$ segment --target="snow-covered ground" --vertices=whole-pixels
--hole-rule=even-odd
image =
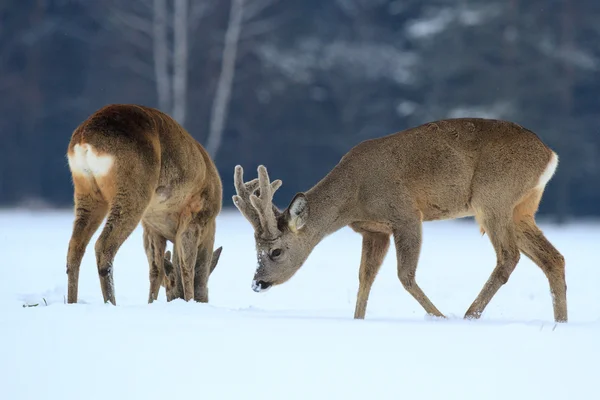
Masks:
[[[147,306],[148,270],[139,228],[122,247],[115,260],[116,307],[103,304],[95,265],[93,244],[99,232],[94,236],[82,263],[78,305],[65,305],[66,288],[65,259],[72,221],[70,212],[48,212],[2,211],[0,215],[0,398],[9,400],[30,399],[265,399],[600,399],[597,382],[600,365],[600,224],[575,224],[562,227],[540,224],[549,238],[567,259],[569,324],[554,325],[548,284],[540,270],[524,256],[512,277],[491,302],[480,321],[465,321],[461,318],[491,272],[496,259],[487,237],[481,237],[473,221],[447,221],[424,224],[424,242],[416,281],[449,320],[427,319],[423,310],[402,287],[396,276],[395,252],[392,248],[373,287],[365,321],[353,321],[361,240],[359,235],[346,228],[325,239],[314,251],[302,269],[288,283],[257,295],[250,287],[255,265],[253,236],[249,224],[234,211],[223,212],[218,222],[217,245],[224,245],[220,261],[210,280],[210,304],[166,302],[163,290],[159,301]]]

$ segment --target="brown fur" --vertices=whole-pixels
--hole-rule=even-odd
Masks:
[[[175,255],[171,261],[171,252],[167,251],[164,257],[164,262],[165,278],[162,284],[165,288],[166,296],[168,301],[178,298],[183,298],[183,288],[178,259]],[[219,247],[213,252],[209,269],[209,275],[213,272],[217,265],[223,247]],[[202,258],[198,257],[196,263],[196,273],[199,273],[202,269],[200,268],[203,262]]]
[[[555,171],[548,166],[555,165],[559,158],[532,132],[512,122],[475,118],[460,118],[433,122],[384,137],[363,142],[351,149],[331,172],[307,192],[298,194],[282,213],[273,206],[272,217],[261,198],[268,202],[282,181],[270,183],[265,167],[259,167],[259,178],[244,184],[241,167],[236,167],[236,195],[233,202],[254,227],[259,266],[254,277],[254,288],[258,291],[289,280],[302,265],[313,249],[324,237],[347,225],[364,236],[359,278],[360,284],[354,318],[364,318],[370,289],[388,248],[389,236],[393,235],[398,258],[398,277],[405,289],[418,301],[428,314],[444,317],[417,285],[415,277],[421,245],[421,222],[474,216],[493,244],[497,257],[497,264],[489,279],[466,313],[465,318],[478,318],[497,291],[506,282],[519,260],[520,251],[537,263],[547,276],[550,284],[556,321],[567,321],[566,289],[563,257],[547,240],[536,225],[534,219],[545,185]],[[547,178],[541,185],[540,180],[543,174]],[[264,220],[275,220],[266,225]]]
[[[105,226],[95,246],[97,263],[104,301],[116,304],[113,283],[113,260],[119,248],[139,223],[142,222],[144,245],[150,268],[150,286],[148,302],[156,300],[165,275],[163,263],[167,239],[172,242],[179,258],[185,300],[208,301],[207,283],[216,227],[215,220],[221,209],[222,197],[222,184],[216,167],[203,147],[172,118],[156,109],[135,105],[115,105],[105,106],[93,114],[73,132],[67,153],[74,186],[75,220],[67,258],[68,288],[68,303],[77,303],[80,264],[88,243],[104,218],[108,214]],[[113,158],[110,168],[104,168],[102,163],[90,161],[91,157]],[[84,165],[98,165],[100,172]]]

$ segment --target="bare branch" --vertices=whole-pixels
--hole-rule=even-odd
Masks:
[[[247,2],[245,12],[244,10],[243,22],[248,21],[253,19],[256,17],[267,8],[280,1],[281,0],[252,0]]]
[[[267,33],[276,29],[284,25],[288,21],[287,17],[278,16],[274,16],[274,17],[262,19],[257,21],[245,24],[244,26],[242,39],[247,39]]]
[[[193,1],[190,5],[188,22],[189,26],[189,32],[193,32],[197,29],[199,25],[201,20],[206,16],[213,5],[213,0],[205,0],[203,1]]]
[[[123,11],[119,10],[118,12],[113,12],[109,17],[109,22],[114,26],[125,26],[129,29],[132,29],[143,33],[149,36],[152,34],[152,25],[148,18],[142,17],[133,13]]]
[[[135,74],[147,79],[154,81],[155,77],[152,70],[152,66],[144,59],[140,59],[131,55],[130,57],[120,57],[116,58],[111,64],[113,66],[118,66],[125,67],[131,70]]]
[[[140,32],[134,30],[130,30],[120,35],[123,41],[127,42],[134,46],[138,49],[145,51],[152,51],[152,45],[151,38]]]

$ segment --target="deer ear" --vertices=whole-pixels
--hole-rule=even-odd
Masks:
[[[290,204],[287,211],[288,223],[289,228],[294,232],[298,231],[306,224],[309,213],[309,206],[306,197],[303,193],[298,193],[293,199]]]
[[[174,267],[171,260],[171,253],[170,251],[166,251],[164,258],[164,267],[165,273],[167,276],[171,275],[174,271]]]

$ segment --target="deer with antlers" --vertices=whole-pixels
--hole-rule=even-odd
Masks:
[[[273,194],[282,184],[281,180],[270,181],[265,166],[258,166],[258,179],[244,183],[242,166],[235,167],[234,181],[237,194],[233,196],[234,204],[254,228],[258,263],[251,287],[258,292],[288,281],[303,264],[315,246],[326,236],[347,225],[362,235],[362,254],[359,271],[359,284],[354,319],[364,319],[370,291],[393,237],[397,255],[397,273],[402,285],[430,316],[444,317],[417,284],[415,277],[422,241],[422,222],[474,216],[482,231],[488,235],[497,256],[496,266],[482,289],[465,314],[465,318],[479,318],[491,299],[508,280],[523,253],[541,268],[549,282],[555,322],[567,322],[567,308],[564,258],[552,245],[537,226],[534,218],[546,186],[557,168],[558,156],[531,131],[511,122],[476,118],[459,118],[432,122],[380,138],[365,141],[352,148],[326,176],[308,191],[296,195],[283,212],[272,203]]]
[[[174,243],[182,295],[186,301],[193,299],[200,302],[208,302],[208,279],[220,252],[213,258],[213,249],[217,216],[221,210],[222,196],[222,184],[216,167],[203,147],[182,127],[168,115],[158,110],[144,106],[115,104],[104,107],[93,114],[75,129],[68,146],[67,157],[74,185],[75,219],[67,254],[68,303],[77,303],[80,264],[89,241],[106,216],[106,223],[95,245],[97,266],[104,300],[116,305],[113,280],[113,261],[119,248],[141,221],[143,229],[143,242],[149,265],[149,304],[157,299],[161,285],[166,286],[164,266],[166,241]]]

